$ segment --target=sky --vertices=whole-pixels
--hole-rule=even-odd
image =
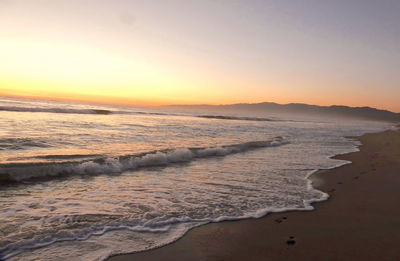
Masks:
[[[112,0],[0,0],[0,95],[10,95],[53,98],[139,105],[194,104],[219,104],[268,102],[287,103],[295,102],[322,105],[370,106],[400,112],[400,1],[382,0],[289,1],[227,0],[162,0],[158,1]]]

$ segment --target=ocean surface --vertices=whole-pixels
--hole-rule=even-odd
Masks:
[[[328,195],[313,188],[307,177],[318,169],[329,169],[349,162],[329,158],[335,155],[358,150],[358,142],[348,137],[391,128],[390,123],[336,120],[326,118],[301,120],[288,117],[255,117],[251,115],[228,115],[212,113],[175,112],[160,108],[141,108],[118,106],[92,105],[67,102],[13,99],[2,97],[0,101],[0,260],[103,260],[110,255],[151,249],[174,241],[196,226],[211,222],[260,217],[269,213],[294,209],[312,210],[310,203],[327,199]]]

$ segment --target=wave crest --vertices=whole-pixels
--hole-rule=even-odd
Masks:
[[[4,111],[23,112],[42,112],[55,113],[86,114],[99,114],[104,115],[111,114],[114,112],[113,111],[101,109],[78,109],[64,108],[60,108],[52,107],[54,108],[36,107],[27,107],[7,106],[0,106],[0,111]]]
[[[180,148],[169,150],[154,151],[137,155],[127,155],[114,158],[100,157],[95,159],[76,162],[48,163],[12,163],[0,165],[0,183],[15,182],[38,178],[45,178],[49,179],[60,176],[69,175],[91,175],[111,173],[120,173],[124,171],[147,167],[166,166],[177,163],[189,162],[200,158],[219,157],[261,148],[279,146],[289,143],[281,137],[277,137],[272,140],[266,141],[254,141],[237,144],[213,147],[195,148]]]
[[[200,115],[196,117],[202,118],[213,119],[232,120],[252,121],[279,121],[274,119],[268,118],[250,117],[231,116],[219,115],[218,115]]]

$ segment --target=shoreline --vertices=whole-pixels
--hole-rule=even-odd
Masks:
[[[106,259],[110,261],[145,260],[266,260],[394,260],[400,256],[396,242],[400,241],[400,228],[397,224],[400,217],[400,211],[393,208],[400,202],[400,191],[397,191],[400,185],[400,130],[388,130],[380,133],[365,134],[355,138],[360,141],[359,151],[334,156],[332,158],[350,161],[352,164],[345,164],[331,169],[319,170],[309,176],[313,188],[329,194],[328,200],[311,203],[315,210],[309,211],[295,210],[268,214],[262,218],[220,222],[206,224],[192,229],[176,241],[161,247],[140,252],[116,255]]]

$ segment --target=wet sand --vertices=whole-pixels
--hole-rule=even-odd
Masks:
[[[284,260],[300,261],[305,260],[400,260],[400,131],[387,131],[377,134],[368,134],[358,138],[362,142],[361,151],[334,157],[352,161],[353,163],[330,170],[319,171],[312,176],[313,186],[330,194],[330,200],[314,204],[315,211],[297,211],[271,214],[262,218],[209,224],[193,229],[176,242],[160,248],[132,254],[114,256],[108,261],[153,260]]]

